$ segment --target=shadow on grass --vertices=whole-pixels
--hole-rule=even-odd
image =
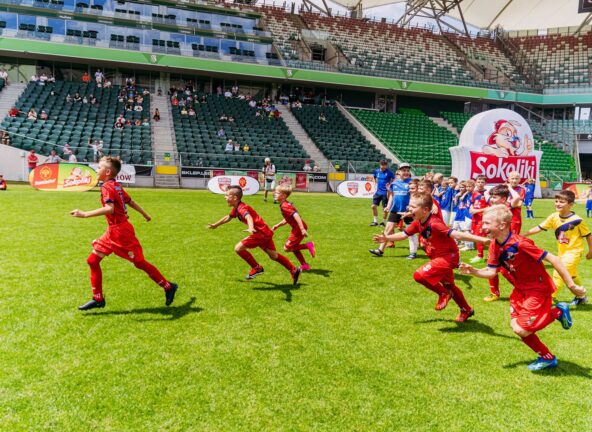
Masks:
[[[331,273],[333,272],[332,270],[322,269],[312,269],[305,272],[303,273],[308,274],[312,274],[319,275],[324,277],[329,278]]]
[[[473,289],[473,287],[472,283],[474,279],[474,277],[469,275],[459,274],[461,273],[455,273],[454,277],[456,281],[463,281],[467,289]]]
[[[193,297],[184,304],[176,306],[169,306],[135,309],[119,311],[106,311],[91,313],[85,313],[84,316],[90,316],[94,317],[112,315],[150,315],[155,314],[162,315],[162,318],[140,319],[137,321],[151,321],[174,320],[182,318],[191,313],[198,313],[204,310],[203,308],[193,306],[197,298]]]
[[[533,373],[539,376],[558,377],[573,376],[584,377],[582,378],[592,379],[592,368],[581,366],[575,363],[568,361],[559,359],[557,368],[553,369],[544,369]],[[503,366],[504,369],[513,369],[518,367],[522,367],[526,368],[527,365],[533,361],[522,361],[509,364]]]
[[[270,282],[263,282],[263,280],[261,283],[269,286],[265,287],[256,287],[252,290],[259,291],[280,291],[284,293],[286,302],[292,302],[292,291],[300,289],[300,284],[296,285],[288,284],[277,284]]]
[[[463,323],[457,323],[457,322],[442,318],[437,318],[428,320],[415,322],[418,324],[425,324],[441,322],[455,325],[452,327],[448,327],[440,328],[439,331],[443,333],[481,333],[496,337],[511,339],[515,340],[515,337],[497,333],[495,331],[492,327],[471,318],[467,321]]]

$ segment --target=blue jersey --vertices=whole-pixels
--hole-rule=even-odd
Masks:
[[[464,215],[465,213],[465,219],[469,219],[472,220],[473,216],[470,211],[470,207],[472,206],[474,202],[473,198],[473,194],[469,193],[468,192],[463,201],[463,205],[465,206],[465,210]]]
[[[449,187],[444,191],[440,199],[440,205],[442,210],[445,211],[450,211],[452,207],[452,200],[455,193],[455,190]]]
[[[411,180],[410,178],[405,180],[395,180],[391,185],[389,189],[393,193],[392,205],[390,212],[405,212],[409,204],[410,199],[409,190],[409,184]]]
[[[530,199],[531,201],[534,197],[535,185],[533,184],[529,184],[525,186],[526,191],[525,194],[525,199]]]
[[[460,203],[460,190],[456,190],[452,198],[452,212],[458,212]]]
[[[395,178],[395,174],[388,168],[384,171],[377,169],[375,170],[373,176],[375,180],[376,178],[377,183],[377,187],[376,192],[377,195],[387,195],[387,187]]]

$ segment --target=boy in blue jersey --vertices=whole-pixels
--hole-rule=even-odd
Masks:
[[[453,198],[456,191],[456,184],[458,180],[454,177],[450,177],[442,183],[442,193],[440,197],[440,202],[443,218],[446,225],[451,225],[451,217],[453,202]]]
[[[383,215],[383,222],[379,225],[385,226],[387,214],[386,207],[388,200],[388,189],[390,185],[395,179],[395,174],[388,167],[388,162],[385,160],[380,160],[380,168],[376,169],[373,175],[376,186],[376,192],[372,199],[373,222],[369,226],[378,226],[378,205],[382,203]]]
[[[402,214],[406,212],[409,204],[410,195],[409,194],[409,185],[411,181],[410,165],[406,163],[402,163],[399,167],[398,173],[400,173],[400,178],[393,181],[389,187],[389,197],[387,205],[389,212],[388,222],[384,231],[385,235],[389,235],[393,233],[396,227],[402,221]],[[379,257],[383,255],[386,243],[381,243],[378,249],[371,249],[369,252]]]
[[[526,208],[526,218],[534,218],[534,212],[533,214],[532,204],[534,199],[535,183],[535,179],[527,179],[523,185],[525,189],[525,196],[523,204]]]

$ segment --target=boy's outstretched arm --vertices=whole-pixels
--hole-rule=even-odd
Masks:
[[[586,288],[582,287],[575,284],[571,276],[559,258],[553,254],[547,253],[544,259],[545,261],[549,262],[562,278],[568,288],[575,296],[580,297],[584,297],[586,293]]]
[[[139,204],[132,200],[129,200],[131,201],[126,204],[141,214],[145,219],[148,223],[151,219],[150,215],[142,208]]]
[[[527,236],[533,235],[539,233],[543,231],[539,226],[537,226],[528,230],[526,233],[522,234],[522,235],[526,237]]]
[[[373,241],[377,243],[384,243],[388,241],[392,241],[395,242],[404,240],[408,238],[409,236],[404,232],[399,232],[397,233],[389,235],[381,234],[380,234],[373,236]]]
[[[287,224],[287,222],[284,217],[284,219],[283,219],[272,227],[272,231],[275,231],[281,227]]]
[[[102,207],[94,210],[88,211],[84,211],[77,209],[71,211],[70,213],[73,217],[82,218],[86,218],[106,215],[113,214],[114,210],[114,204],[109,203]]]
[[[474,235],[469,233],[453,230],[450,233],[450,237],[457,240],[466,241],[471,242],[482,243],[486,245],[490,245],[491,239],[484,237]]]
[[[210,229],[214,229],[221,225],[222,225],[229,222],[231,219],[229,215],[227,215],[218,221],[214,223],[208,224],[207,228],[208,227]]]
[[[295,213],[294,215],[294,219],[295,219],[303,236],[306,237],[308,236],[307,231],[304,227],[304,225],[302,219],[298,213]]]
[[[494,277],[497,273],[497,269],[492,267],[487,267],[480,269],[478,269],[470,265],[465,263],[461,263],[459,267],[462,274],[471,275],[481,278],[490,279]]]

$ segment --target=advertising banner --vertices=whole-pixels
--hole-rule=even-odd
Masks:
[[[308,190],[308,179],[307,174],[303,172],[299,173],[284,173],[280,172],[276,173],[275,186],[286,185],[290,186],[294,190]],[[258,172],[261,189],[264,185],[264,176],[262,172]]]
[[[83,164],[57,163],[38,165],[29,175],[29,182],[31,186],[39,190],[65,191],[76,192],[88,191],[98,184],[97,172],[89,166]]]
[[[210,178],[211,176],[212,171],[210,169],[194,167],[187,167],[183,166],[181,170],[181,176],[184,177]]]
[[[209,180],[208,185],[208,189],[212,192],[218,194],[224,194],[230,185],[237,185],[241,187],[244,195],[251,195],[256,194],[259,190],[259,185],[258,181],[248,176],[241,176],[223,175],[221,176],[216,176]]]
[[[123,164],[121,167],[121,169],[116,178],[116,181],[120,183],[135,184],[136,170],[133,165]],[[97,172],[99,165],[95,163],[92,163],[88,165]]]
[[[589,183],[567,182],[563,182],[562,189],[568,189],[575,193],[576,199],[580,202],[585,202],[588,198],[588,194],[592,192],[592,188]]]
[[[514,111],[503,109],[495,109],[480,113],[470,119],[462,130],[459,141],[459,146],[450,148],[452,163],[452,175],[462,180],[467,179],[474,179],[480,175],[484,175],[489,185],[506,183],[510,173],[516,171],[520,174],[522,182],[528,179],[535,179],[535,197],[541,197],[539,170],[542,151],[534,151],[534,144],[532,132],[526,120]]]
[[[348,198],[372,198],[376,191],[376,184],[372,181],[343,181],[338,185],[337,189],[337,193],[342,196]]]

